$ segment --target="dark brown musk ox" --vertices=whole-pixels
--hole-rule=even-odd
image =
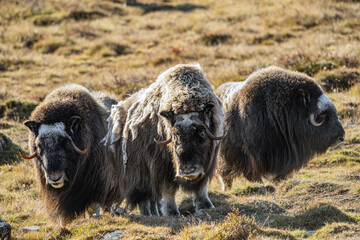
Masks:
[[[216,164],[216,157],[219,145],[219,140],[223,138],[223,117],[222,104],[214,93],[210,84],[204,75],[199,64],[186,64],[175,66],[162,73],[154,83],[134,94],[124,101],[113,107],[109,120],[109,132],[103,142],[113,150],[124,166],[122,170],[123,195],[130,206],[139,206],[142,215],[151,215],[180,216],[175,200],[175,195],[180,185],[184,191],[195,194],[194,201],[196,211],[214,207],[208,196],[207,185],[214,173]],[[160,211],[157,204],[163,199]]]
[[[261,182],[263,177],[276,181],[282,180],[308,163],[311,158],[318,154],[324,153],[329,147],[339,144],[344,140],[345,132],[338,118],[336,108],[317,83],[307,75],[297,72],[282,69],[278,67],[269,67],[255,72],[248,77],[244,82],[232,82],[221,85],[216,92],[223,103],[225,115],[224,126],[229,135],[222,141],[219,153],[219,163],[218,172],[222,181],[224,189],[231,188],[234,177],[242,175],[248,180]]]
[[[107,132],[107,126],[106,121],[111,104],[118,103],[104,93],[97,92],[91,93],[85,88],[79,85],[72,84],[55,89],[36,108],[31,115],[29,120],[24,123],[30,130],[29,139],[29,146],[30,156],[25,156],[20,152],[23,158],[28,159],[34,158],[33,162],[38,176],[41,196],[44,201],[48,213],[54,220],[59,219],[62,225],[78,216],[82,216],[86,210],[94,209],[96,216],[99,216],[100,206],[109,207],[120,198],[116,169],[122,166],[108,153],[100,142]]]

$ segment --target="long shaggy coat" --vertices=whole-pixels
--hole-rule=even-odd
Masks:
[[[205,185],[212,176],[216,165],[216,156],[218,149],[218,141],[213,141],[205,169],[205,177],[195,183],[178,182],[175,178],[175,172],[172,154],[170,149],[156,144],[153,139],[165,139],[171,136],[170,125],[160,115],[160,111],[173,111],[175,115],[192,112],[201,112],[210,101],[214,106],[209,116],[205,121],[211,132],[217,135],[223,135],[223,117],[222,104],[214,93],[209,83],[204,76],[200,65],[178,65],[169,69],[160,75],[155,82],[113,107],[109,120],[109,131],[104,141],[115,153],[124,165],[122,169],[124,196],[129,204],[133,206],[142,202],[150,200],[155,202],[161,199],[161,192],[163,188],[177,190],[179,183],[186,191],[195,192]]]
[[[228,133],[227,137],[222,141],[219,156],[219,172],[228,188],[231,186],[232,179],[236,176],[242,175],[249,180],[256,181],[261,181],[262,177],[267,177],[276,181],[283,179],[294,171],[298,170],[307,163],[315,155],[325,152],[330,146],[344,140],[344,131],[338,119],[335,107],[323,92],[317,83],[311,78],[304,74],[286,70],[276,67],[269,67],[251,74],[245,82],[225,83],[218,88],[216,93],[223,102],[225,115],[225,128]],[[311,124],[310,119],[311,114],[317,117],[318,121],[324,121],[321,126],[315,126]]]

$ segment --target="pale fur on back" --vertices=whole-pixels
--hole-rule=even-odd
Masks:
[[[148,119],[157,118],[157,131],[160,136],[165,137],[165,135],[170,134],[168,124],[160,115],[160,111],[172,111],[177,114],[203,111],[208,102],[212,102],[215,106],[212,110],[212,119],[206,119],[205,123],[209,126],[212,122],[216,127],[215,134],[219,136],[223,135],[223,122],[224,114],[222,110],[222,104],[213,91],[209,82],[204,76],[202,69],[199,64],[180,64],[171,68],[160,74],[154,83],[136,93],[136,99],[128,109],[125,123],[120,122],[120,110],[124,101],[120,101],[117,105],[112,106],[111,113],[108,122],[109,130],[107,136],[103,139],[104,143],[112,149],[114,149],[114,143],[123,138],[121,146],[123,157],[124,168],[126,168],[127,157],[126,148],[130,130],[133,140],[137,137],[138,127]]]

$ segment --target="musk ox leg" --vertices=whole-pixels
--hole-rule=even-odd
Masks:
[[[101,218],[101,209],[100,204],[96,203],[91,204],[86,210],[86,215],[85,213],[86,218],[88,215],[88,217],[99,218],[97,219]]]
[[[180,213],[176,204],[175,199],[176,190],[171,190],[169,191],[168,189],[163,191],[163,200],[161,208],[162,215],[165,216],[180,216]]]
[[[151,214],[154,216],[160,216],[159,211],[158,202],[154,201],[152,201],[150,202],[150,206]]]
[[[195,207],[195,211],[198,212],[201,210],[205,209],[214,208],[214,206],[208,196],[207,185],[207,184],[195,194],[194,203]]]
[[[230,190],[232,187],[233,179],[234,178],[228,175],[223,175],[219,176],[219,178],[220,181],[222,186],[222,190],[225,191]]]
[[[151,213],[150,205],[151,206],[150,200],[145,200],[147,201],[144,201],[139,204],[140,212],[141,215],[149,216],[153,215]]]

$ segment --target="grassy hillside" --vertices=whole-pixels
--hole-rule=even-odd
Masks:
[[[139,6],[125,7],[122,0],[29,0],[0,1],[0,132],[10,137],[16,146],[0,157],[0,218],[11,224],[14,239],[101,239],[106,232],[121,229],[125,239],[328,239],[332,238],[347,239],[360,238],[360,2],[356,0],[249,0],[245,1],[231,0],[138,0]],[[31,162],[20,160],[16,153],[17,146],[27,151],[27,130],[22,123],[36,106],[52,89],[67,83],[79,83],[92,90],[104,90],[112,93],[120,99],[152,82],[163,71],[177,63],[199,62],[214,88],[227,81],[241,81],[254,70],[271,64],[307,73],[318,81],[337,107],[339,115],[346,132],[346,140],[342,146],[312,160],[309,165],[284,182],[274,185],[276,192],[262,195],[259,186],[239,178],[231,191],[222,192],[218,180],[214,179],[210,186],[210,197],[216,208],[200,214],[195,214],[189,196],[181,193],[177,197],[183,219],[128,216],[115,217],[105,214],[101,220],[89,219],[79,219],[70,224],[67,231],[61,230],[47,218],[40,201]],[[40,232],[23,232],[22,226],[41,225]]]

